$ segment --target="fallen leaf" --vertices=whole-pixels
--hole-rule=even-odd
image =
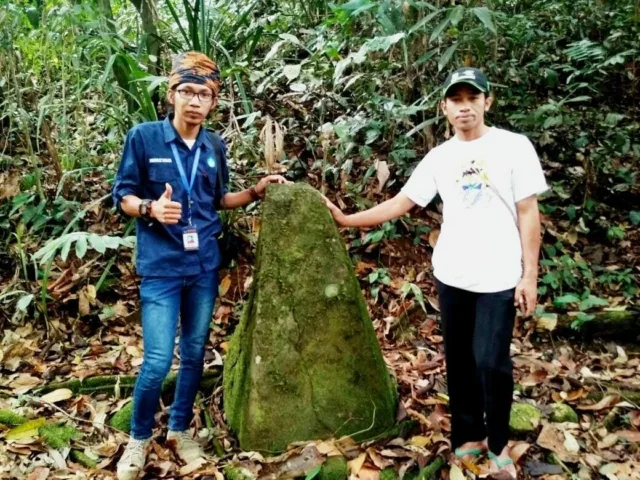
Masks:
[[[285,463],[281,465],[278,471],[278,478],[291,478],[299,476],[305,476],[307,472],[320,465],[323,463],[323,459],[315,445],[311,445],[306,447],[298,454],[291,456]]]
[[[367,467],[365,467],[360,469],[357,476],[360,480],[379,480],[380,476],[380,472],[379,470]]]
[[[431,296],[427,296],[427,299],[432,308],[438,312],[440,312],[440,309],[439,302],[438,298]]]
[[[616,346],[617,354],[618,355],[614,362],[614,363],[619,364],[625,364],[628,362],[628,358],[623,348],[619,346]]]
[[[52,460],[57,469],[63,470],[67,470],[67,465],[65,459],[60,451],[49,447],[47,452],[49,456]]]
[[[372,447],[367,449],[367,453],[369,458],[376,468],[382,471],[387,467],[393,465],[393,461],[384,458],[376,452],[375,448]]]
[[[617,434],[613,433],[607,435],[601,440],[603,441],[599,441],[597,445],[599,449],[606,449],[610,448],[616,444],[618,442],[619,438]]]
[[[388,179],[390,175],[390,171],[386,161],[381,161],[377,160],[376,163],[376,168],[377,178],[379,182],[377,193],[381,193],[382,190]]]
[[[15,394],[19,395],[27,392],[40,384],[40,379],[25,373],[19,375],[16,379],[9,383],[8,387],[12,388]]]
[[[90,304],[90,300],[85,288],[78,293],[78,312],[80,316],[84,316],[89,315],[91,311]]]
[[[419,447],[423,448],[424,447],[428,444],[430,443],[430,439],[428,437],[420,436],[415,436],[410,439],[410,444]]]
[[[62,388],[48,393],[42,396],[41,400],[45,402],[54,404],[63,401],[67,400],[73,397],[73,393],[70,389]]]
[[[31,473],[27,478],[27,480],[47,480],[49,477],[50,469],[48,468],[43,467],[39,467],[34,470]]]
[[[580,458],[575,453],[568,450],[565,445],[566,438],[561,431],[557,429],[554,425],[546,424],[543,427],[537,440],[537,444],[542,447],[555,453],[561,461],[573,463],[577,462]]]
[[[510,449],[510,456],[513,462],[517,464],[520,460],[526,453],[531,446],[529,443],[523,442],[515,445]]]
[[[350,471],[352,475],[356,475],[357,476],[363,465],[366,459],[366,453],[362,453],[356,458],[348,462],[349,471]]]
[[[429,234],[429,243],[432,248],[435,248],[440,234],[440,230],[437,229],[433,229]]]
[[[185,476],[190,474],[201,468],[201,467],[207,463],[207,459],[200,457],[185,465],[179,471],[180,475]]]
[[[608,395],[603,398],[597,403],[592,405],[578,405],[577,408],[584,411],[599,411],[614,406],[619,401],[620,397],[617,395]]]
[[[316,447],[320,454],[327,456],[333,456],[341,454],[340,450],[335,446],[333,442],[324,441],[317,444]]]
[[[564,443],[565,448],[571,453],[577,453],[580,451],[580,447],[576,439],[570,432],[566,431],[564,431],[565,440]]]
[[[456,465],[454,463],[451,467],[449,474],[449,479],[452,480],[466,480],[466,478],[464,474],[460,468]]]
[[[520,381],[520,384],[526,387],[531,387],[536,386],[544,382],[548,375],[547,370],[537,370]]]
[[[28,421],[23,424],[16,427],[12,429],[6,434],[5,439],[15,441],[24,439],[35,436],[38,436],[38,429],[46,424],[46,418],[39,418],[32,420]]]
[[[537,318],[537,328],[539,329],[551,331],[555,330],[557,323],[557,314],[551,314],[547,315]]]
[[[629,442],[635,443],[640,442],[640,431],[622,430],[624,431],[619,431],[615,432],[616,435],[621,438]]]
[[[142,354],[138,348],[134,345],[128,345],[125,350],[127,354],[134,358],[142,358]]]
[[[232,283],[231,278],[228,274],[220,283],[219,288],[219,295],[220,297],[224,297],[228,291]]]
[[[640,428],[640,410],[635,410],[629,413],[629,419],[632,425],[638,428]]]

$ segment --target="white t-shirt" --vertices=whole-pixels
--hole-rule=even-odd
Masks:
[[[196,139],[184,139],[183,137],[183,140],[185,143],[189,148],[190,149],[192,149],[196,141]]]
[[[443,202],[443,223],[433,257],[434,274],[442,283],[465,290],[484,293],[501,291],[516,287],[522,275],[522,246],[516,222],[517,215],[516,202],[547,190],[547,184],[537,155],[531,142],[523,135],[492,127],[481,137],[472,141],[462,141],[456,136],[430,151],[419,164],[401,191],[418,206],[424,207],[439,193]]]

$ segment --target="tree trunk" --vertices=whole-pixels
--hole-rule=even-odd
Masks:
[[[151,59],[147,65],[148,72],[153,75],[158,75],[158,62],[161,44],[157,28],[158,18],[158,12],[154,0],[131,0],[131,2],[139,13],[142,24],[142,29],[145,35],[145,41],[147,52],[150,57],[155,57],[155,62]]]
[[[559,315],[556,327],[553,331],[562,335],[578,335],[587,338],[614,338],[624,340],[631,342],[635,342],[640,334],[640,310],[634,309],[622,311],[605,311],[596,313],[594,319],[584,323],[576,329],[572,328],[572,324],[576,321],[576,317],[565,315]]]

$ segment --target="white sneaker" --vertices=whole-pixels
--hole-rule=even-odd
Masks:
[[[170,430],[167,435],[167,446],[173,450],[180,459],[186,464],[188,464],[200,458],[204,458],[205,455],[201,445],[197,441],[193,440],[188,431],[172,431]]]
[[[150,443],[150,439],[140,440],[136,440],[131,437],[126,447],[124,452],[117,465],[117,480],[136,480],[144,470],[144,468],[147,452],[147,448]]]

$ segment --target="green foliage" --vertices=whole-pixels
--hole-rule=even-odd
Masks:
[[[372,285],[370,292],[371,296],[377,301],[378,295],[382,286],[387,286],[391,285],[391,279],[387,268],[379,268],[369,274],[368,278],[368,282]]]
[[[232,157],[232,182],[241,189],[264,173],[260,131],[266,114],[277,120],[285,132],[283,164],[290,179],[309,179],[326,192],[338,192],[349,208],[368,208],[399,189],[422,156],[450,134],[439,108],[441,83],[448,72],[462,65],[482,67],[488,74],[497,102],[488,117],[490,123],[526,134],[533,140],[552,181],[552,191],[542,200],[541,211],[556,223],[560,234],[551,244],[546,236],[539,293],[552,302],[573,291],[581,300],[561,306],[579,307],[586,291],[631,298],[637,294],[637,271],[595,264],[578,252],[585,237],[615,250],[634,241],[640,215],[630,200],[637,191],[640,129],[636,106],[640,28],[637,1],[597,2],[586,0],[435,2],[388,0],[353,0],[331,3],[321,1],[181,0],[156,1],[159,57],[151,51],[143,20],[130,2],[112,2],[112,13],[99,9],[98,3],[48,0],[39,3],[11,2],[0,11],[0,65],[0,167],[19,172],[19,190],[0,200],[0,242],[20,274],[18,281],[1,299],[26,309],[34,304],[34,290],[41,288],[38,308],[47,311],[46,281],[56,261],[84,257],[89,249],[99,253],[127,244],[128,233],[90,236],[87,204],[104,195],[115,172],[125,131],[138,122],[159,119],[167,112],[164,97],[172,54],[193,48],[211,55],[220,66],[224,83],[218,111],[212,115],[211,125],[224,133]],[[382,245],[408,233],[418,245],[431,227],[401,220],[352,237],[351,248],[361,255],[377,253]],[[391,172],[384,188],[378,191],[377,167],[383,160]],[[371,281],[371,293],[376,299],[386,276]],[[578,244],[563,239],[563,231],[578,232]],[[104,180],[100,193],[89,189],[97,177]],[[98,282],[105,289],[111,262]],[[232,224],[238,217],[226,214],[223,221]]]
[[[132,249],[135,244],[135,237],[119,238],[121,237],[99,235],[85,232],[73,232],[53,239],[49,241],[39,250],[34,254],[32,258],[37,261],[46,262],[52,259],[60,249],[61,260],[66,260],[70,252],[71,246],[75,243],[75,253],[78,258],[83,258],[89,247],[99,253],[104,253],[108,249],[117,249],[121,246]]]

